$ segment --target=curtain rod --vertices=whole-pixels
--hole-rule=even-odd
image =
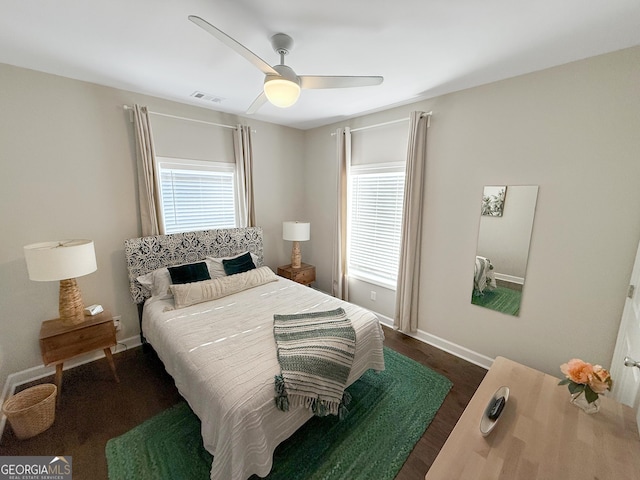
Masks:
[[[378,127],[385,126],[402,122],[410,120],[410,116],[405,118],[403,118],[377,124],[351,129],[351,133]],[[433,113],[431,110],[430,112],[426,112],[421,115],[421,118],[428,117],[428,121],[427,126],[430,126],[430,119]],[[331,135],[334,136],[336,132],[332,132]]]
[[[235,129],[235,126],[228,125],[205,121],[183,117],[167,114],[156,112],[148,110],[149,114],[171,118],[189,121],[211,125],[226,128]],[[123,105],[124,110],[133,111],[133,107],[127,105]]]

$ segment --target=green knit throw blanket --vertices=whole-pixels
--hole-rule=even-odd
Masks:
[[[341,420],[347,413],[346,405],[351,401],[351,395],[345,389],[353,361],[355,350],[355,331],[342,308],[336,310],[288,315],[274,315],[274,333],[281,373],[275,376],[276,406],[283,411],[288,411],[290,406],[303,406],[310,409],[316,416],[338,415]]]

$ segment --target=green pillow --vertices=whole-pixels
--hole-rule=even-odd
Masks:
[[[224,270],[227,275],[231,275],[248,271],[256,268],[254,263],[249,252],[235,258],[227,260],[228,259],[223,259],[222,262]]]
[[[211,278],[205,262],[199,262],[197,263],[189,264],[172,267],[168,267],[169,272],[173,284],[183,284],[207,280]]]

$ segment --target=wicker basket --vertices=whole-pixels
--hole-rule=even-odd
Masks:
[[[41,433],[47,429],[53,424],[55,417],[56,396],[57,390],[56,385],[52,384],[43,384],[28,388],[10,397],[4,404],[2,409],[8,420],[16,436],[21,440],[29,438]]]

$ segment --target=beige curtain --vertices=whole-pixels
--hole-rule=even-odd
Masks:
[[[347,127],[343,129],[337,129],[336,133],[337,143],[337,161],[338,165],[337,186],[338,195],[337,204],[336,227],[336,235],[334,243],[332,281],[332,295],[343,300],[348,300],[347,263],[346,234],[347,236],[347,195],[348,171],[351,161],[351,130]]]
[[[427,131],[429,116],[422,112],[412,112],[410,120],[410,130],[406,166],[401,245],[396,296],[396,309],[394,323],[394,328],[407,333],[416,332],[418,324],[418,309],[420,266],[424,188],[426,160]]]
[[[251,136],[251,128],[247,126],[238,125],[234,131],[234,149],[236,164],[236,174],[239,203],[239,226],[244,227],[252,227],[256,225],[253,191],[253,182],[252,178],[253,160]]]
[[[138,171],[139,200],[142,231],[142,236],[164,234],[164,224],[161,217],[160,199],[158,189],[158,175],[156,167],[155,154],[152,132],[147,107],[135,104],[133,111],[137,144]]]

